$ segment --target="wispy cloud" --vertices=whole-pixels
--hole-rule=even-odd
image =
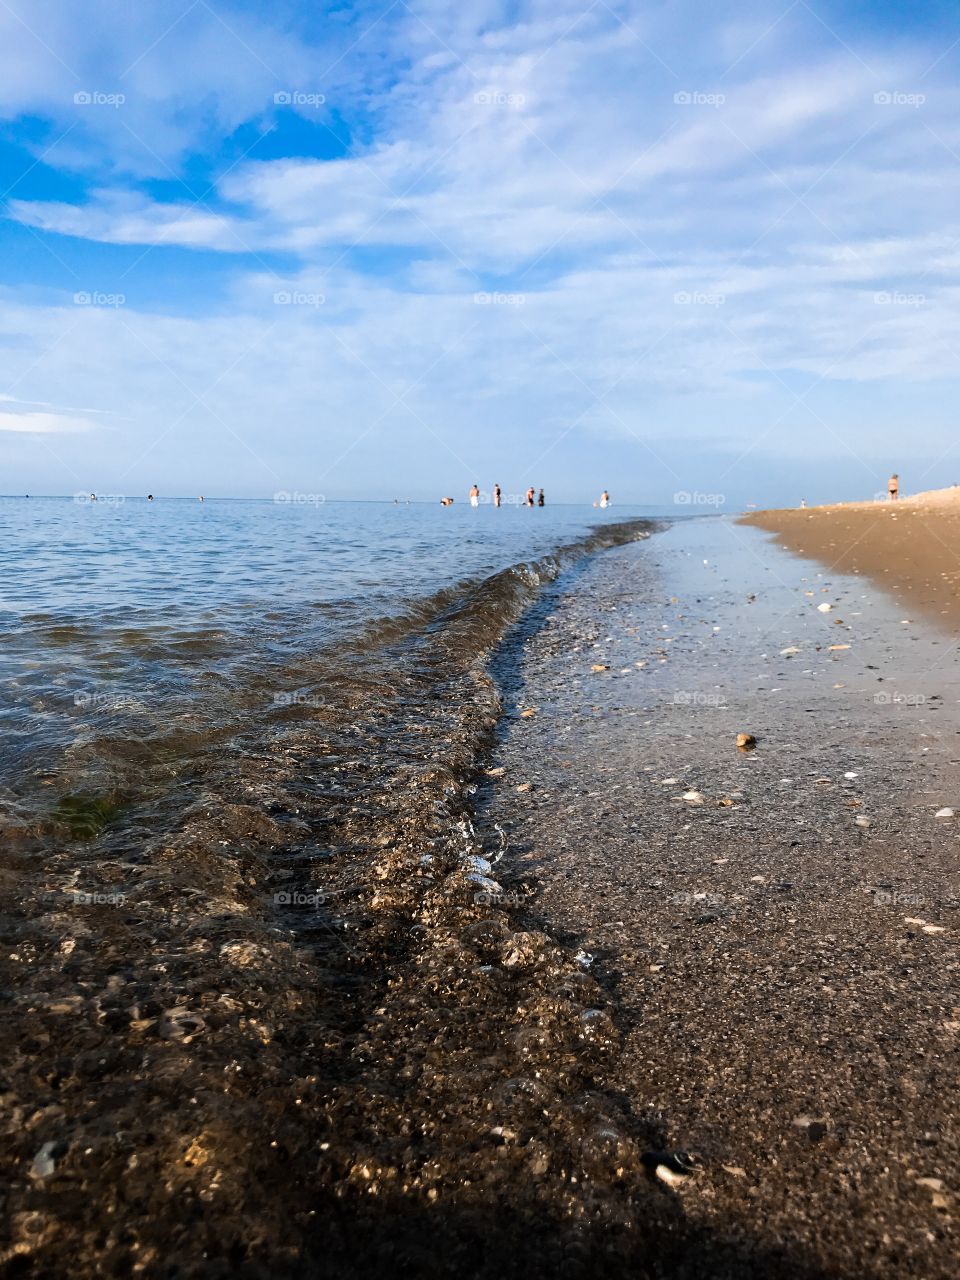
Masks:
[[[391,456],[403,473],[443,475],[450,453],[422,454],[449,430],[472,467],[507,449],[572,471],[602,443],[630,446],[642,472],[646,441],[662,434],[676,466],[706,439],[757,466],[774,451],[815,458],[895,451],[903,435],[899,395],[909,388],[932,450],[950,439],[941,388],[954,377],[960,332],[957,106],[948,41],[932,29],[903,38],[832,28],[803,5],[721,4],[707,19],[693,2],[666,7],[526,1],[504,14],[484,2],[357,5],[341,18],[294,22],[294,8],[231,16],[204,4],[145,15],[143,29],[100,0],[112,39],[96,41],[74,15],[0,18],[12,77],[0,86],[0,110],[76,127],[43,160],[44,171],[84,174],[82,189],[12,183],[8,228],[49,254],[44,296],[18,285],[0,322],[0,388],[96,405],[129,419],[121,446],[131,460],[182,440],[211,461],[232,430],[250,446],[229,459],[238,474],[256,475],[251,453],[296,460],[313,448],[344,457],[344,484],[357,485]],[[56,261],[102,270],[105,295],[125,294],[123,307],[73,306],[76,283]],[[192,264],[217,278],[217,295],[191,283]],[[75,91],[125,100],[73,103]]]
[[[19,413],[0,411],[0,431],[40,435],[85,432],[92,430],[95,424],[86,420],[59,414],[36,411]]]

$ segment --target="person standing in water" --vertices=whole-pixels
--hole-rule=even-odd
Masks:
[[[528,488],[526,495],[526,505],[531,508],[535,505],[535,491],[532,486]]]
[[[545,497],[543,488],[540,488],[538,493],[537,504],[541,508],[545,506]]]
[[[599,505],[602,509],[608,507],[610,503],[610,499],[608,491],[604,490],[601,495]]]
[[[498,509],[501,505],[501,488],[499,484],[495,484],[493,490],[493,503]]]
[[[890,501],[898,500],[899,494],[899,480],[898,476],[895,472],[890,478],[888,485],[888,495]]]
[[[479,488],[475,483],[469,491],[470,503],[472,507],[478,507],[479,504],[480,492]]]

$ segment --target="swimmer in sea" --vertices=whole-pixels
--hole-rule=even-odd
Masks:
[[[538,507],[545,507],[545,498],[544,491],[541,487],[539,490],[537,502]]]
[[[472,507],[478,507],[479,504],[480,492],[479,488],[475,483],[469,491],[470,503]]]
[[[602,509],[608,507],[610,503],[610,499],[608,491],[604,490],[601,495],[599,505]]]
[[[528,488],[526,495],[526,505],[531,508],[535,505],[535,492],[532,486]]]
[[[499,508],[501,505],[501,487],[496,483],[493,489],[493,500],[494,506]]]

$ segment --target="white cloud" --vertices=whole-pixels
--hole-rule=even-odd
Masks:
[[[646,440],[655,432],[681,449],[711,436],[735,448],[793,409],[799,386],[882,387],[952,378],[960,341],[960,302],[950,284],[960,256],[956,193],[956,93],[944,79],[920,109],[874,102],[877,89],[917,86],[927,61],[898,46],[855,59],[811,18],[800,41],[803,5],[770,32],[764,5],[721,4],[712,23],[694,6],[658,10],[598,7],[530,0],[510,25],[492,0],[453,6],[431,0],[381,27],[333,73],[356,117],[350,153],[338,159],[241,160],[225,171],[209,201],[152,199],[120,170],[133,164],[125,142],[85,202],[12,200],[13,215],[36,230],[109,244],[189,248],[219,252],[233,274],[222,314],[163,316],[130,302],[119,311],[28,305],[14,292],[0,324],[0,381],[131,418],[115,454],[120,471],[156,463],[166,450],[231,448],[229,463],[263,476],[323,440],[324,466],[376,465],[394,449],[400,466],[410,464],[402,440],[431,444],[442,464],[476,464],[479,442],[536,454],[556,439]],[[129,75],[155,116],[104,115],[96,127],[111,144],[132,127],[167,164],[218,128],[255,118],[272,82],[244,44],[284,72],[283,87],[328,88],[304,42],[256,26],[221,47],[208,18],[162,38]],[[839,409],[827,432],[815,422],[757,448],[829,453],[837,429],[867,453],[897,427],[841,420]],[[0,88],[11,110],[49,94],[62,73],[20,43],[40,76]],[[297,265],[280,277],[250,266],[249,252],[290,254]],[[133,53],[134,27],[121,24],[111,66]],[[936,419],[930,437],[949,443],[948,427]],[[347,48],[347,31],[331,35],[331,51]],[[717,31],[723,34],[724,63],[714,60]],[[94,54],[79,34],[78,60]]]
[[[58,414],[37,411],[18,413],[0,411],[0,432],[9,432],[46,435],[51,434],[85,432],[91,430],[94,424],[85,420]]]

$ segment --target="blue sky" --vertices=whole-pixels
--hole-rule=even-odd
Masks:
[[[0,431],[4,492],[115,492],[262,496],[293,488],[335,497],[432,497],[498,481],[510,492],[541,484],[558,500],[592,499],[604,485],[623,499],[663,504],[678,490],[725,494],[731,506],[873,495],[895,468],[908,491],[960,481],[955,411],[959,340],[960,15],[948,3],[806,3],[481,0],[320,4],[163,0],[133,7],[125,0],[3,0],[0,6]]]

